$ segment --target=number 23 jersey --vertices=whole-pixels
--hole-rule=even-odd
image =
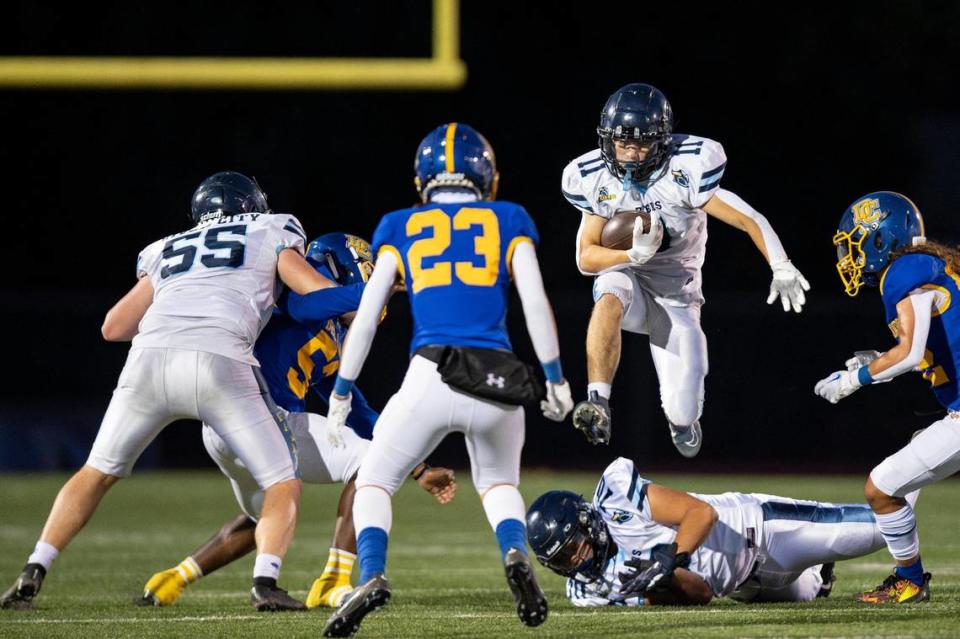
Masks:
[[[460,203],[430,203],[417,208],[399,210],[385,215],[374,234],[372,247],[378,256],[387,251],[395,253],[409,296],[414,325],[411,353],[426,345],[454,345],[511,350],[505,322],[511,274],[510,265],[515,247],[524,240],[537,245],[539,238],[535,224],[522,206],[506,201],[476,201]]]
[[[191,229],[156,241],[144,249],[138,257],[137,277],[149,277],[154,289],[154,301],[141,321],[138,334],[133,341],[133,348],[168,347],[208,352],[256,365],[252,346],[269,318],[282,286],[276,271],[279,252],[290,247],[303,255],[306,237],[298,221],[292,215],[250,213],[223,217],[202,223]]]

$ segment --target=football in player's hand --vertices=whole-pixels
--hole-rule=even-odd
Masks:
[[[631,210],[618,210],[611,219],[606,222],[601,231],[601,246],[618,250],[628,250],[632,247],[634,222],[639,216],[643,221],[643,230],[645,234],[650,231],[651,218],[649,213],[631,209]]]

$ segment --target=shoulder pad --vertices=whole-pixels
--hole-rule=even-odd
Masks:
[[[569,203],[582,212],[593,214],[596,213],[594,203],[591,199],[592,189],[590,185],[596,181],[596,176],[602,173],[606,168],[598,148],[580,156],[568,164],[564,170],[562,180],[562,193]]]
[[[933,281],[942,269],[942,261],[934,256],[922,253],[910,253],[897,258],[884,272],[880,281],[880,291],[883,299],[894,303],[898,302],[908,295],[911,291]]]

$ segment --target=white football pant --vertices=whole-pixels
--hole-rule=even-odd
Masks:
[[[948,416],[934,423],[922,431],[904,447],[884,460],[871,471],[870,477],[876,487],[888,496],[903,497],[915,490],[951,476],[960,471],[960,415],[952,411]]]
[[[452,389],[442,381],[436,364],[420,356],[413,356],[400,389],[389,401],[377,421],[372,442],[358,472],[357,487],[378,486],[392,496],[412,471],[449,433],[460,432],[464,434],[471,465],[473,483],[480,495],[494,486],[503,484],[515,486],[519,483],[520,458],[525,436],[524,408],[479,399]]]
[[[342,436],[345,446],[336,448],[328,440],[327,420],[324,416],[308,413],[291,413],[280,408],[295,441],[299,464],[298,471],[303,482],[313,484],[347,483],[356,473],[369,446],[369,441],[361,438],[350,428],[343,428]],[[204,424],[202,430],[204,444],[210,456],[229,480],[239,505],[245,514],[253,520],[258,520],[263,501],[263,491],[240,457],[235,454],[211,426]]]
[[[140,455],[166,425],[178,419],[196,419],[207,423],[243,462],[261,489],[297,477],[295,445],[281,414],[274,406],[265,385],[259,377],[259,369],[249,364],[210,353],[170,348],[131,348],[86,464],[108,475],[127,477]]]
[[[689,426],[699,419],[702,412],[705,388],[704,381],[708,371],[707,342],[700,324],[700,304],[695,302],[685,306],[672,305],[668,300],[655,299],[641,284],[635,271],[628,269],[605,273],[595,278],[593,290],[594,302],[606,294],[613,294],[621,303],[624,309],[621,330],[649,336],[650,348],[659,381],[662,406],[668,421],[677,426]]]

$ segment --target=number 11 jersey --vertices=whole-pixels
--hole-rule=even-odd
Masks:
[[[291,247],[303,255],[306,241],[305,233],[295,217],[284,214],[249,213],[238,215],[227,215],[200,224],[188,230],[153,242],[140,253],[137,264],[137,277],[149,277],[154,289],[154,300],[140,324],[138,334],[133,341],[132,348],[178,348],[212,353],[258,366],[252,347],[272,312],[272,308],[282,288],[276,269],[280,251]]]
[[[453,203],[429,203],[419,207],[392,212],[384,216],[374,234],[373,247],[378,257],[388,250],[396,255],[409,296],[414,325],[411,353],[425,345],[455,345],[511,350],[511,345],[507,334],[506,317],[513,251],[523,241],[537,245],[539,238],[535,224],[522,206],[506,201],[474,201]]]

